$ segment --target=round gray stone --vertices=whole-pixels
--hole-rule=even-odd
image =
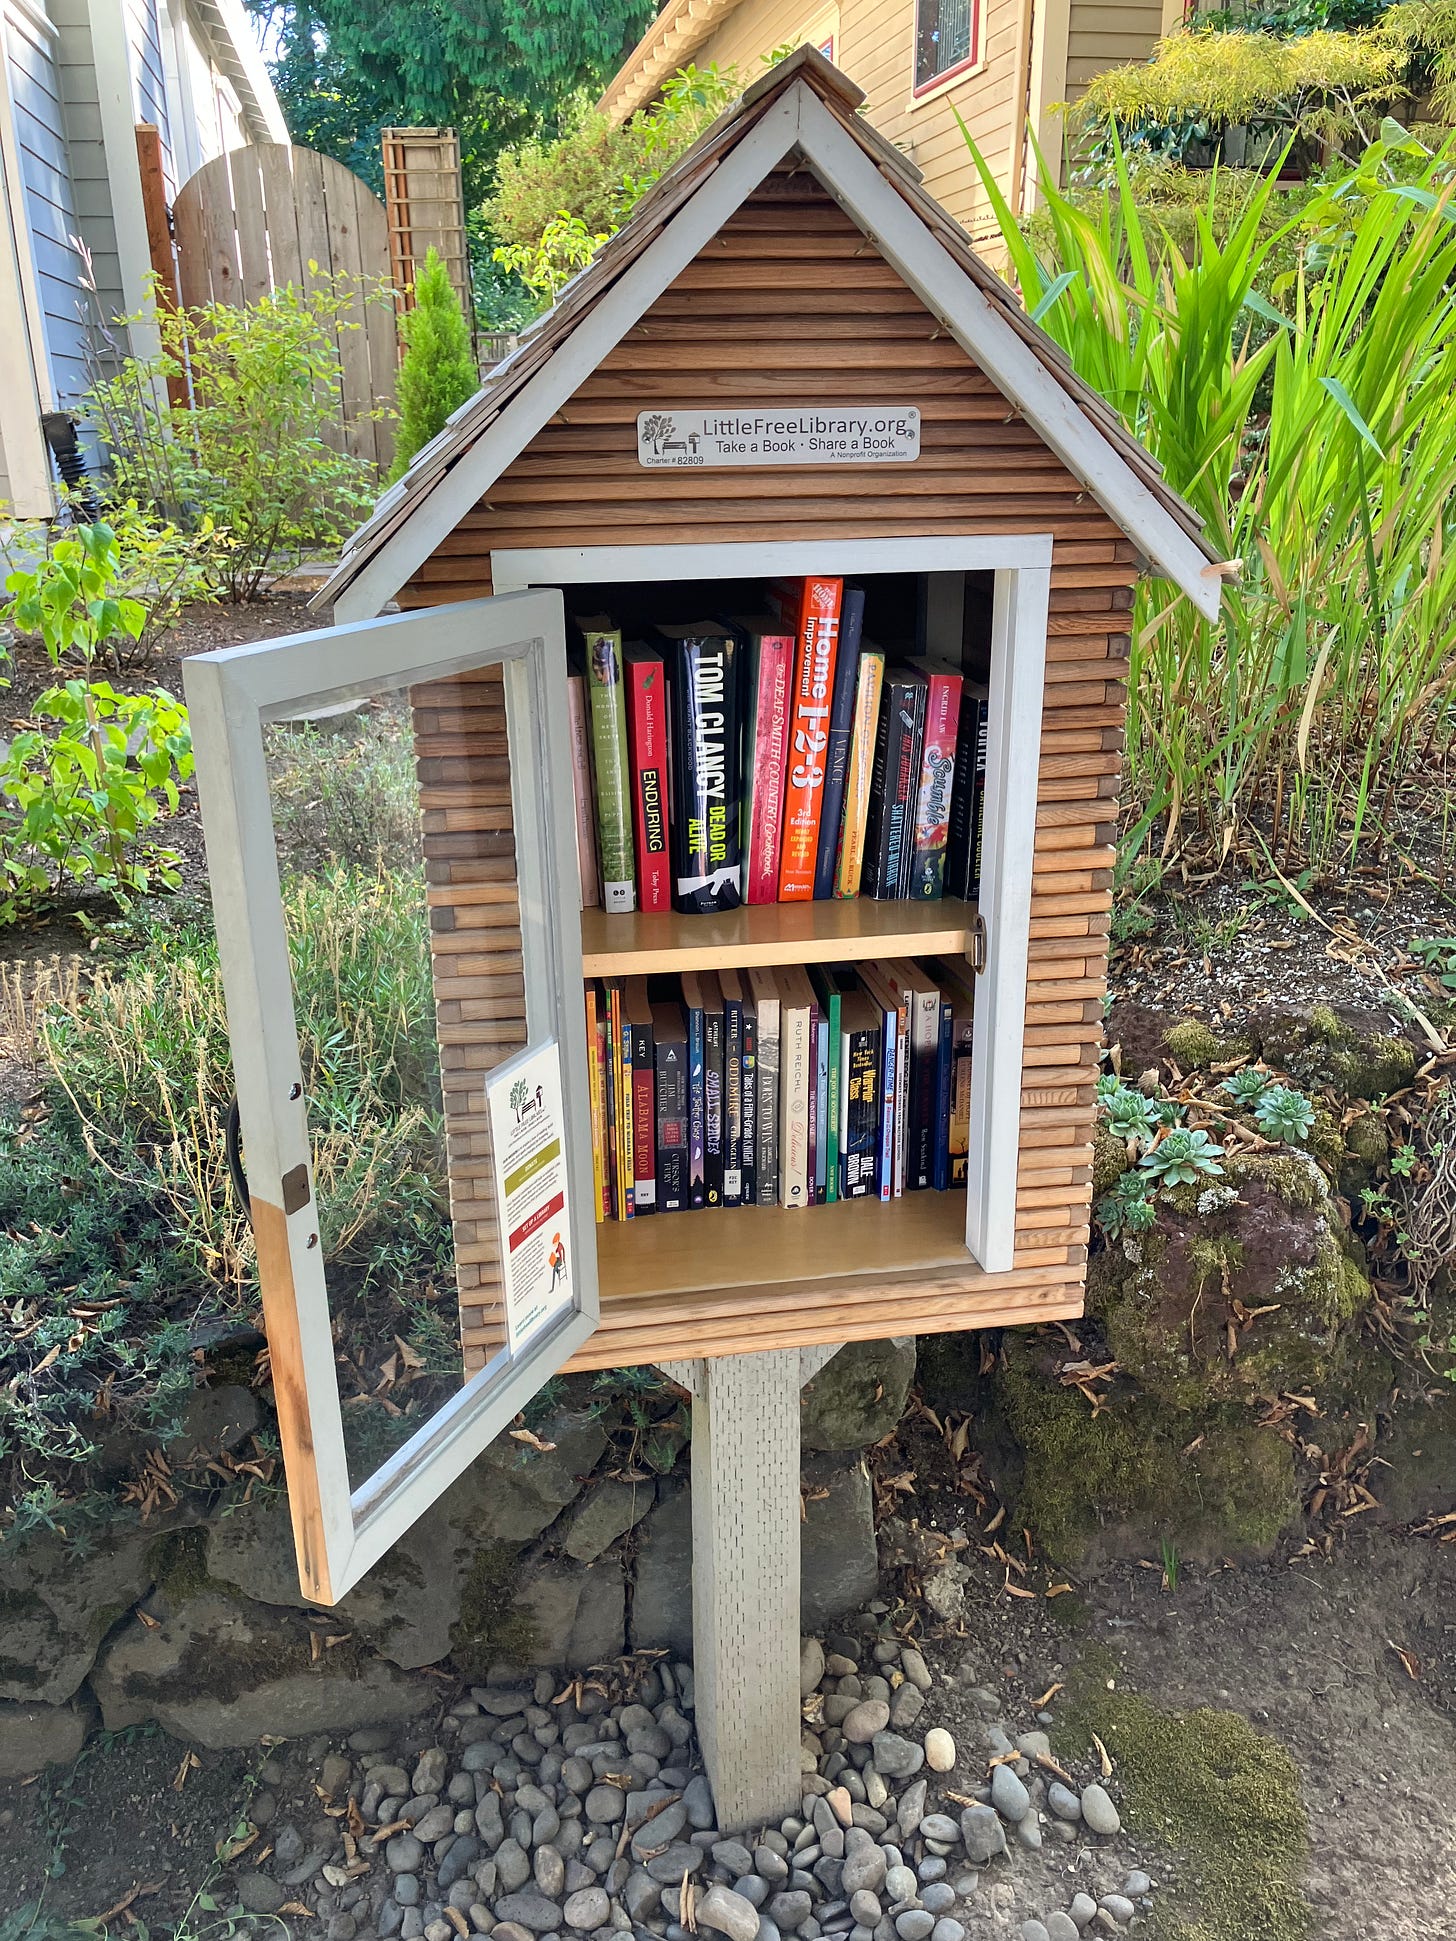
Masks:
[[[1133,1903],[1124,1896],[1117,1894],[1102,1896],[1100,1907],[1120,1925],[1125,1926],[1133,1920],[1136,1910]]]
[[[1149,1875],[1141,1869],[1134,1869],[1128,1875],[1123,1884],[1122,1892],[1127,1898],[1136,1900],[1152,1892],[1153,1883]]]
[[[728,1937],[728,1941],[756,1941],[760,1924],[759,1912],[752,1902],[724,1885],[714,1882],[697,1902],[696,1916],[697,1922]]]
[[[402,1874],[395,1877],[393,1884],[393,1896],[401,1907],[414,1907],[420,1900],[420,1882],[417,1874]]]
[[[543,1845],[537,1847],[533,1856],[533,1870],[536,1886],[545,1897],[553,1901],[560,1901],[565,1889],[565,1863],[562,1856],[552,1847]]]
[[[962,1922],[951,1917],[944,1916],[937,1920],[932,1931],[931,1941],[966,1941],[966,1930]]]
[[[947,1881],[939,1880],[922,1887],[920,1897],[923,1906],[932,1913],[938,1915],[949,1912],[954,1905],[956,1897],[953,1887]]]
[[[268,1875],[260,1872],[248,1872],[238,1876],[235,1881],[234,1894],[239,1904],[248,1912],[263,1915],[276,1914],[288,1898],[286,1890]]]
[[[857,1924],[872,1928],[882,1917],[883,1910],[879,1898],[867,1889],[859,1889],[851,1896],[849,1905],[851,1914]]]
[[[890,1709],[888,1704],[878,1699],[866,1699],[857,1703],[842,1720],[841,1727],[846,1740],[852,1744],[870,1744],[877,1734],[884,1732],[889,1723]]]
[[[781,1932],[797,1930],[810,1915],[813,1908],[809,1892],[799,1889],[792,1889],[775,1893],[768,1902],[765,1911]]]
[[[967,1857],[973,1865],[983,1865],[1006,1850],[1005,1835],[1001,1821],[992,1806],[979,1804],[964,1809],[961,1818],[961,1831]]]
[[[959,1838],[959,1829],[954,1819],[949,1815],[937,1812],[925,1815],[920,1821],[919,1830],[924,1837],[942,1842],[948,1845],[955,1844]]]
[[[1003,1817],[1013,1823],[1023,1821],[1030,1809],[1030,1797],[1026,1787],[1009,1765],[1001,1764],[994,1769],[991,1781],[991,1803]]]
[[[562,1918],[562,1910],[560,1906],[539,1893],[524,1891],[498,1898],[495,1909],[498,1919],[516,1923],[537,1935],[545,1935],[559,1930]]]
[[[1054,1780],[1048,1788],[1047,1799],[1048,1810],[1058,1819],[1071,1823],[1080,1821],[1082,1814],[1081,1802],[1076,1793],[1060,1781]]]
[[[903,1863],[889,1868],[884,1879],[884,1891],[891,1904],[909,1900],[915,1897],[918,1883],[914,1871]]]
[[[909,1909],[895,1917],[895,1929],[900,1941],[928,1941],[935,1924],[935,1917],[924,1909]]]
[[[883,1849],[873,1843],[861,1829],[854,1829],[860,1840],[848,1849],[842,1863],[841,1890],[844,1895],[851,1896],[862,1889],[876,1894],[886,1881],[888,1863]]]
[[[524,1887],[531,1876],[531,1862],[524,1850],[514,1838],[508,1838],[498,1847],[495,1856],[499,1886],[508,1893],[517,1891]]]
[[[877,1771],[887,1779],[911,1777],[921,1769],[925,1757],[923,1747],[897,1734],[884,1730],[874,1732],[871,1740],[873,1761]]]
[[[625,1800],[621,1789],[614,1785],[598,1784],[592,1786],[585,1798],[584,1809],[587,1818],[595,1824],[609,1825],[621,1820],[625,1811]]]
[[[1116,1834],[1121,1828],[1120,1816],[1110,1797],[1100,1784],[1094,1783],[1084,1788],[1081,1795],[1081,1806],[1083,1821],[1094,1833],[1108,1837]]]
[[[1096,1901],[1086,1892],[1078,1892],[1073,1898],[1069,1908],[1070,1917],[1079,1930],[1083,1930],[1090,1926],[1097,1913]]]
[[[1040,1920],[1034,1919],[1028,1919],[1022,1923],[1020,1931],[1021,1941],[1049,1941],[1048,1930]]]
[[[758,1874],[748,1873],[735,1878],[732,1889],[757,1908],[761,1908],[769,1897],[770,1884]]]
[[[392,1874],[415,1873],[423,1858],[425,1848],[420,1838],[412,1832],[405,1831],[395,1835],[387,1842],[385,1849],[385,1863]]]
[[[570,1895],[563,1906],[564,1919],[569,1927],[585,1932],[607,1924],[611,1910],[610,1896],[601,1886],[589,1886]]]
[[[1057,1910],[1048,1915],[1046,1925],[1048,1941],[1079,1941],[1080,1929],[1067,1913]]]

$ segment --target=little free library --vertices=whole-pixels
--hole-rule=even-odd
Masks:
[[[1223,571],[1193,513],[921,186],[916,169],[858,116],[859,90],[804,48],[759,80],[640,201],[633,216],[380,502],[321,595],[338,623],[324,632],[196,658],[187,665],[264,1301],[304,1582],[337,1598],[553,1372],[828,1348],[851,1340],[1052,1320],[1081,1312],[1087,1259],[1092,1136],[1134,581],[1152,571],[1214,615]],[[447,1320],[460,1345],[452,1392],[364,1482],[349,1470],[336,1389],[329,1278],[292,1000],[266,764],[269,725],[387,703],[413,753],[455,1267]]]

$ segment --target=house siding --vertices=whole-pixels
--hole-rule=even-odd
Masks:
[[[84,324],[77,285],[78,255],[72,239],[80,229],[64,126],[61,73],[55,36],[29,13],[18,8],[5,10],[5,43],[14,125],[36,288],[42,314],[51,390],[58,405],[72,405],[86,387]]]
[[[90,27],[86,0],[50,0],[51,15],[56,25],[63,119],[79,234],[91,255],[100,315],[108,321],[126,312],[104,143]]]
[[[1164,10],[1161,0],[1128,0],[1115,6],[1088,0],[1071,0],[1067,58],[1067,99],[1078,100],[1095,76],[1111,66],[1146,61],[1163,30]]]
[[[135,101],[135,120],[158,126],[161,133],[164,177],[169,198],[174,195],[178,184],[173,158],[159,12],[156,0],[125,0],[128,40],[131,51],[133,92]]]

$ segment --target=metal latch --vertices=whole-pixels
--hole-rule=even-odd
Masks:
[[[987,962],[987,932],[983,916],[978,910],[971,925],[972,937],[972,945],[971,958],[973,971],[978,975],[985,971]]]

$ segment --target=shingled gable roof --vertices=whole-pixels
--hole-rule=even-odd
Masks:
[[[856,113],[864,95],[816,50],[803,46],[750,87],[639,202],[632,217],[415,460],[356,534],[314,604],[335,603],[338,620],[367,618],[381,610],[562,405],[780,161],[800,154],[831,195],[1159,573],[1173,581],[1211,618],[1218,610],[1221,568],[1192,509],[1167,486],[1157,465],[1074,370],[1059,347],[1026,316],[1003,281],[975,256],[959,226],[921,189],[919,172]]]

